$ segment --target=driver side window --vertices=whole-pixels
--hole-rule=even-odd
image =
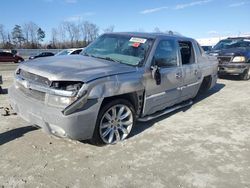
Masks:
[[[177,60],[177,48],[176,43],[174,40],[170,39],[168,40],[164,40],[160,41],[156,49],[154,59],[155,66],[156,65],[160,67],[174,67],[178,65]]]

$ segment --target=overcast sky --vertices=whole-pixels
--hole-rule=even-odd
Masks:
[[[250,33],[250,0],[180,0],[176,1],[166,0],[1,0],[0,5],[0,24],[5,25],[8,30],[11,30],[15,24],[23,24],[26,22],[33,21],[45,30],[47,34],[46,40],[49,41],[51,28],[56,27],[63,21],[78,21],[79,19],[88,20],[97,24],[101,30],[111,25],[115,25],[115,31],[142,31],[149,32],[153,31],[155,27],[159,27],[162,31],[169,30],[176,31],[186,36],[197,38],[209,37],[219,35],[233,35],[241,33]]]

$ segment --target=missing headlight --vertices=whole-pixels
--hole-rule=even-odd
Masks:
[[[72,81],[53,81],[51,85],[51,88],[60,90],[71,91],[77,91],[81,88],[83,84],[82,82]]]

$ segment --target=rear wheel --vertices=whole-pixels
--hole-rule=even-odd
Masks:
[[[250,78],[250,69],[245,70],[240,76],[240,79],[243,80],[249,80]]]
[[[94,134],[92,139],[92,143],[100,145],[109,144],[115,144],[127,138],[130,133],[135,122],[135,112],[134,108],[129,101],[122,99],[116,99],[104,105],[100,111],[97,120]]]

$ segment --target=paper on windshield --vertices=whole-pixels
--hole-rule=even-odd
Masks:
[[[136,43],[140,43],[144,44],[147,40],[148,39],[141,38],[133,37],[128,41]]]

